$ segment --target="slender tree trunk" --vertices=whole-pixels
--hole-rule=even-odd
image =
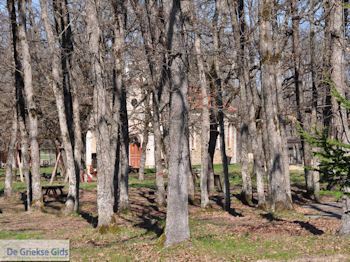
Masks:
[[[249,83],[249,73],[246,67],[247,63],[245,61],[245,24],[243,16],[243,1],[242,0],[234,2],[232,1],[227,2],[230,9],[231,17],[231,23],[233,27],[235,43],[237,54],[235,63],[237,64],[239,73],[240,101],[240,116],[241,126],[240,130],[241,134],[241,155],[240,153],[241,161],[242,187],[241,197],[244,202],[252,206],[252,200],[253,196],[252,189],[252,184],[250,175],[248,153],[248,142],[250,135],[249,125],[250,121],[248,113],[248,102],[247,91]],[[236,9],[238,13],[238,18],[236,13]]]
[[[179,0],[165,0],[163,3],[165,16],[168,54],[171,62],[169,66],[170,102],[169,132],[170,148],[169,165],[168,188],[168,202],[165,233],[165,246],[168,247],[187,240],[190,238],[188,208],[188,194],[187,189],[188,178],[187,174],[188,168],[188,159],[190,156],[188,150],[188,112],[189,108],[188,101],[188,93],[189,89],[186,71],[186,64],[184,60],[184,49],[185,47],[183,33],[183,22]]]
[[[7,152],[8,152],[7,157],[5,175],[5,189],[4,191],[5,197],[10,198],[12,195],[12,168],[13,162],[15,162],[16,161],[15,156],[16,145],[17,133],[17,126],[18,128],[17,121],[17,115],[16,104],[14,107],[14,117],[12,121],[11,134],[11,136]]]
[[[278,104],[276,90],[276,82],[274,78],[274,69],[275,71],[273,52],[273,45],[271,35],[271,25],[273,5],[271,0],[259,0],[259,18],[261,22],[260,25],[260,42],[261,72],[262,89],[266,126],[268,147],[269,155],[269,173],[270,191],[269,189],[271,209],[275,211],[292,208],[286,189],[286,179],[284,171],[283,150],[283,144],[281,134],[281,125],[277,114]]]
[[[224,207],[226,211],[230,210],[230,189],[229,182],[228,167],[226,151],[225,140],[224,115],[223,110],[224,104],[223,106],[222,89],[222,83],[220,75],[220,68],[218,56],[217,54],[214,58],[214,71],[216,91],[216,105],[218,112],[218,118],[220,141],[220,150],[221,154],[223,171],[225,191],[224,197],[225,201]],[[222,19],[224,19],[223,10],[221,10],[221,0],[215,0],[215,13],[213,19],[213,27],[214,25],[213,34],[213,38],[214,50],[219,53],[220,43],[219,39],[220,29],[218,19],[220,14]]]
[[[293,55],[292,55],[294,66],[294,80],[296,99],[297,118],[302,128],[309,132],[310,131],[306,117],[305,107],[304,100],[304,94],[302,78],[301,65],[301,49],[299,39],[299,31],[300,17],[298,11],[298,6],[296,1],[290,1],[291,7],[292,24],[293,50]],[[301,135],[302,152],[302,156],[304,163],[305,168],[304,169],[306,185],[307,194],[311,196],[314,192],[312,180],[312,176],[306,166],[310,166],[311,162],[311,149],[309,144],[305,140]]]
[[[149,122],[148,117],[149,117],[147,113],[145,113],[144,125],[143,132],[143,139],[141,147],[141,156],[139,172],[139,180],[142,181],[144,180],[144,176],[146,160],[147,148],[147,146],[149,138]]]
[[[91,59],[93,86],[94,84],[94,111],[95,129],[97,149],[98,183],[97,190],[98,220],[98,226],[102,229],[112,225],[115,223],[114,216],[114,186],[110,186],[114,184],[114,167],[111,160],[111,146],[110,137],[107,119],[108,115],[106,91],[105,81],[104,83],[103,59],[100,48],[101,32],[98,17],[99,4],[91,0],[86,1],[87,31],[89,38],[89,48]]]
[[[204,61],[202,53],[201,40],[200,32],[198,30],[198,18],[195,9],[194,5],[191,1],[184,1],[181,5],[184,14],[186,12],[186,17],[185,21],[188,21],[187,26],[186,26],[189,31],[191,23],[194,34],[194,49],[198,68],[200,84],[200,89],[202,97],[201,106],[202,104],[201,123],[201,172],[200,177],[201,199],[201,208],[207,208],[210,203],[209,202],[208,182],[209,174],[209,156],[208,152],[209,148],[209,138],[210,122],[209,109],[208,90],[207,92],[208,85],[205,73],[204,65]],[[190,180],[193,184],[192,171]]]
[[[77,182],[78,178],[75,171],[74,155],[70,132],[69,131],[68,121],[67,117],[68,113],[66,111],[65,104],[64,95],[60,86],[61,83],[60,78],[60,52],[56,48],[56,42],[53,30],[49,19],[46,2],[44,1],[40,1],[42,19],[43,21],[49,45],[52,64],[52,80],[51,85],[55,96],[60,128],[62,140],[66,157],[67,162],[66,163],[67,177],[69,178],[69,192],[67,198],[65,210],[65,214],[70,214],[78,211],[79,205]]]
[[[32,172],[33,199],[32,206],[36,209],[43,208],[43,203],[40,170],[40,157],[38,139],[37,141],[38,133],[38,122],[37,109],[33,98],[34,94],[33,86],[32,81],[32,73],[31,58],[29,50],[29,46],[27,41],[26,32],[26,1],[22,0],[19,0],[18,6],[19,12],[19,37],[22,50],[23,68],[25,97],[28,111],[29,121],[30,148],[31,152]]]
[[[316,46],[315,37],[315,30],[314,21],[315,23],[314,13],[311,13],[310,18],[310,55],[311,78],[312,80],[312,98],[311,121],[311,126],[312,128],[316,126],[318,117],[317,110],[318,103],[317,78],[317,74],[315,66],[316,49],[314,47]],[[314,190],[313,194],[317,202],[320,201],[318,192],[320,191],[319,177],[319,173],[316,171],[309,171],[312,177],[313,188]],[[311,166],[316,167],[317,165],[317,158],[312,156]],[[310,9],[313,10],[315,4],[314,0],[310,0]]]
[[[217,129],[218,129],[218,126],[216,117],[213,108],[215,105],[212,104],[212,109],[208,112],[210,112],[210,126],[209,139],[208,156],[209,160],[208,169],[208,193],[213,192],[214,190],[214,166],[213,164],[215,151],[216,149],[217,138],[219,133]]]
[[[129,165],[129,139],[128,120],[126,100],[126,89],[124,80],[125,54],[125,43],[126,17],[127,13],[124,1],[112,0],[115,21],[114,28],[115,39],[114,42],[114,51],[116,74],[117,99],[119,99],[120,106],[119,111],[120,123],[119,127],[120,133],[120,149],[121,153],[120,164],[120,182],[119,187],[120,191],[118,207],[120,211],[129,209],[128,181]]]
[[[161,151],[161,133],[160,128],[159,107],[159,103],[158,99],[154,93],[153,91],[153,104],[152,102],[153,108],[153,119],[154,141],[154,148],[155,162],[156,174],[157,196],[157,201],[158,205],[164,205],[165,199],[165,191],[163,174],[162,170],[163,170],[162,164]]]

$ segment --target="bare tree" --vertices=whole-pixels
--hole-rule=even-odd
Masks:
[[[69,180],[69,193],[67,198],[66,205],[65,213],[69,214],[78,211],[79,204],[77,182],[77,178],[75,170],[73,147],[69,130],[67,117],[68,113],[66,110],[64,96],[62,88],[60,88],[61,84],[60,75],[60,53],[58,49],[56,49],[56,41],[48,15],[47,6],[45,1],[40,1],[42,20],[43,20],[46,33],[50,50],[51,59],[52,63],[52,79],[51,84],[52,88],[55,95],[61,133],[64,149],[66,156],[67,161],[66,165],[67,173]],[[72,118],[71,114],[68,118]]]
[[[171,246],[190,238],[188,210],[188,198],[187,187],[188,179],[187,175],[189,154],[188,149],[188,90],[189,92],[184,52],[183,21],[180,5],[180,0],[167,0],[163,2],[166,26],[167,46],[169,64],[170,104],[169,130],[170,150],[171,154],[169,157],[168,194],[168,201],[165,234],[165,246]]]
[[[268,135],[264,143],[267,143],[268,159],[269,163],[268,168],[269,193],[271,209],[276,211],[286,209],[290,209],[292,208],[290,200],[287,193],[286,186],[285,168],[283,158],[283,145],[281,135],[281,125],[277,114],[278,104],[277,92],[275,78],[274,74],[276,70],[276,59],[273,55],[273,44],[271,35],[272,31],[272,17],[273,4],[271,0],[259,0],[260,39],[259,39],[261,63],[261,79],[263,100],[265,128],[264,132]]]
[[[43,204],[40,170],[40,157],[38,139],[38,113],[36,105],[33,98],[34,93],[32,79],[32,64],[30,52],[26,34],[26,1],[22,0],[19,0],[18,6],[19,16],[19,38],[22,52],[23,66],[23,71],[24,87],[26,103],[28,110],[29,129],[32,170],[32,179],[33,199],[32,206],[36,209],[42,208]]]
[[[92,75],[94,90],[94,114],[95,132],[97,140],[97,165],[99,174],[98,177],[97,198],[98,210],[98,226],[103,227],[112,225],[116,221],[113,219],[114,211],[114,182],[114,175],[113,164],[111,164],[111,144],[109,136],[108,119],[107,97],[106,86],[104,78],[104,69],[103,71],[104,62],[101,51],[100,42],[102,38],[100,25],[99,24],[98,13],[100,6],[100,1],[87,0],[86,5],[87,33],[89,37],[89,48],[92,70]]]

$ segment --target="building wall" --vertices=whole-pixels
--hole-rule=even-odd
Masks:
[[[237,131],[233,124],[225,122],[225,139],[226,151],[227,157],[230,157],[231,159],[230,163],[237,163]],[[190,147],[191,161],[192,165],[201,165],[201,141],[200,133],[195,132],[194,130],[190,130]],[[216,147],[214,155],[214,161],[213,159],[214,164],[222,164],[220,149],[220,137],[218,136]]]

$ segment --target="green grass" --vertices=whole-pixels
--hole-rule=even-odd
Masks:
[[[0,232],[0,239],[14,239],[18,240],[29,239],[42,239],[43,237],[43,233],[33,232],[26,232],[8,231],[3,230],[1,231]]]

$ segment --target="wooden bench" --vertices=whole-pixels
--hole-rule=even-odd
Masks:
[[[50,193],[57,199],[61,197],[62,195],[63,197],[63,191],[64,185],[58,185],[54,186],[43,186],[42,189],[45,190],[46,190],[43,195],[43,197],[46,196],[50,195]],[[58,189],[60,193],[60,194],[57,193]]]

